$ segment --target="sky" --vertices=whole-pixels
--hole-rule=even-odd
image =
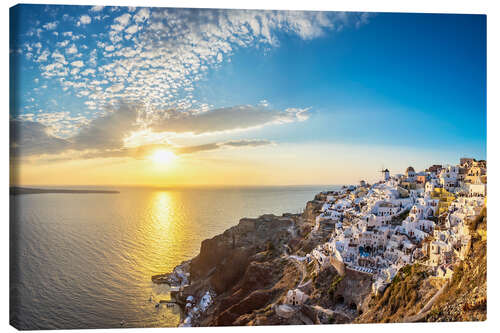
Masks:
[[[19,5],[11,8],[10,75],[11,183],[21,185],[259,185],[352,184],[362,179],[379,180],[382,167],[401,174],[410,164],[420,171],[432,164],[455,164],[464,156],[486,159],[486,16],[479,15],[232,10],[83,6]]]

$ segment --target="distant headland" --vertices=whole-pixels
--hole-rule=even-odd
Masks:
[[[95,193],[112,194],[116,194],[121,192],[114,190],[92,190],[60,189],[48,189],[34,188],[18,187],[14,186],[10,188],[10,195],[34,194],[47,194],[51,193],[72,194],[88,194]]]

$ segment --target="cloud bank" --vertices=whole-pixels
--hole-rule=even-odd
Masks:
[[[126,157],[143,158],[153,150],[161,148],[171,150],[178,154],[188,154],[225,148],[255,147],[272,144],[271,141],[259,139],[249,140],[232,140],[224,142],[214,142],[200,145],[179,147],[168,143],[152,144],[147,144],[136,147],[125,147],[124,142],[125,138],[133,132],[140,129],[141,124],[137,121],[143,107],[137,105],[122,103],[120,107],[107,113],[103,116],[93,120],[81,128],[77,134],[66,139],[59,138],[51,133],[50,127],[34,121],[14,119],[10,120],[11,140],[11,155],[16,158],[28,156],[59,154],[68,151],[83,152],[78,157],[83,158]],[[166,118],[150,127],[162,132],[201,134],[212,134],[222,131],[247,130],[257,127],[303,120],[307,119],[306,110],[297,109],[281,111],[266,109],[260,106],[237,106],[237,107],[218,109],[200,113],[184,114],[180,116],[174,111],[175,117]]]
[[[280,124],[308,120],[307,109],[299,109],[295,108],[282,111],[268,109],[262,106],[257,106],[246,105],[215,109],[210,111],[198,113],[190,113],[171,111],[164,112],[151,124],[151,128],[155,130],[164,132],[185,133],[201,134],[237,130],[242,130],[274,124]]]
[[[27,120],[22,120],[10,119],[10,152],[11,156],[16,157],[23,155],[56,154],[69,148],[70,146],[69,142],[51,135],[48,127],[40,123]]]

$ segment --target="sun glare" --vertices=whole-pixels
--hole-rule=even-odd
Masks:
[[[178,157],[172,152],[167,150],[156,150],[150,157],[153,162],[160,164],[166,164],[170,163]]]

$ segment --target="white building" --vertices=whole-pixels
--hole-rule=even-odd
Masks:
[[[486,193],[486,185],[481,183],[479,184],[465,183],[463,187],[466,193],[467,194],[471,196],[484,196]]]
[[[440,265],[445,264],[451,253],[451,246],[447,243],[443,241],[439,240],[431,241],[430,248],[429,258],[428,265],[436,267]]]
[[[309,296],[300,290],[298,289],[288,290],[285,300],[285,304],[296,306],[302,305],[309,297]]]
[[[411,166],[409,166],[406,170],[405,174],[406,176],[406,181],[411,182],[415,182],[416,180],[416,173],[413,167]]]

